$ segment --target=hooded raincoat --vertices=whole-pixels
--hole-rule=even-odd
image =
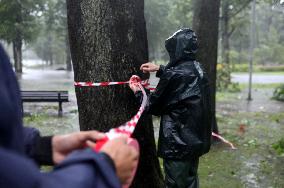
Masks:
[[[156,76],[160,78],[156,91],[150,94],[147,109],[148,113],[159,116],[161,116],[160,128],[158,146],[158,155],[164,159],[181,160],[198,157],[208,152],[210,148],[211,131],[210,120],[210,109],[209,94],[210,94],[207,76],[200,64],[194,60],[197,49],[197,39],[194,32],[189,29],[183,29],[178,31],[172,36],[166,40],[165,45],[170,57],[170,63],[166,66],[161,66]],[[137,97],[141,97],[141,93],[136,93]]]

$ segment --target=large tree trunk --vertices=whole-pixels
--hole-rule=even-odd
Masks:
[[[203,65],[209,76],[210,83],[211,89],[211,93],[212,119],[211,117],[212,124],[212,128],[214,132],[218,133],[218,129],[217,124],[215,112],[216,104],[216,98],[215,100],[216,92],[216,67],[217,63],[218,41],[219,14],[220,0],[195,0],[194,5],[193,28],[196,32],[198,36],[199,40],[199,44],[198,59]]]
[[[21,74],[22,72],[22,40],[20,32],[19,34],[18,32],[16,37],[13,41],[13,50],[14,62],[15,72]]]
[[[67,8],[69,37],[71,53],[75,77],[75,81],[89,81],[93,82],[112,81],[121,81],[128,80],[134,74],[139,74],[139,69],[140,65],[148,60],[146,28],[144,17],[144,0],[112,0],[108,1],[94,0],[86,0],[82,1],[74,0],[67,0]],[[87,130],[96,129],[102,131],[106,131],[113,127],[119,126],[131,118],[137,112],[138,107],[133,94],[126,84],[125,86],[116,86],[89,88],[76,88],[76,94],[78,103],[80,127],[81,130]],[[162,176],[156,152],[153,128],[151,116],[144,115],[136,128],[135,135],[139,142],[141,147],[140,155],[140,161],[137,174],[132,187],[162,187]]]

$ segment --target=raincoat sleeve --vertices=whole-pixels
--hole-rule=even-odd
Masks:
[[[40,188],[60,188],[64,187],[73,188],[119,188],[121,186],[113,168],[107,161],[104,154],[96,153],[90,149],[74,152],[65,160],[59,165],[54,168],[51,172],[45,173],[40,173],[36,165],[32,161],[17,154],[9,150],[1,149],[0,147],[0,188],[29,188],[33,187]]]
[[[164,65],[163,67],[162,65],[157,73],[157,77],[160,77],[160,80],[157,86],[155,91],[148,96],[148,102],[145,111],[150,114],[157,115],[155,116],[160,116],[165,108],[165,100],[166,94],[169,89],[169,85],[171,80],[172,74],[173,73],[169,70],[165,69]],[[141,91],[140,91],[135,94],[135,95],[141,102],[142,100],[143,95]]]
[[[23,130],[24,134],[23,133],[24,139],[24,149],[27,156],[32,159],[39,165],[53,165],[52,154],[52,148],[51,144],[52,136],[46,136],[42,137],[37,129],[25,127]]]
[[[160,78],[162,76],[166,69],[164,65],[160,65],[160,67],[156,74],[156,77]]]

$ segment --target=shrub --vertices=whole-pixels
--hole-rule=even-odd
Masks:
[[[245,63],[241,64],[235,64],[233,67],[232,73],[233,72],[248,72],[248,64],[243,64]]]
[[[261,72],[283,72],[284,70],[284,65],[279,65],[277,66],[260,66],[259,69]]]
[[[231,82],[230,69],[229,65],[223,64],[218,64],[217,67],[217,80],[216,84],[218,92],[219,91],[237,92],[241,91],[240,90],[240,87],[238,83],[233,83]]]
[[[276,151],[279,155],[280,155],[284,154],[284,138],[281,139],[277,142],[272,145],[272,146]]]
[[[273,97],[272,98],[279,101],[283,101],[284,103],[284,84],[276,88],[273,94]]]

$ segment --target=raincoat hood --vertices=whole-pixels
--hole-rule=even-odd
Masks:
[[[167,66],[167,67],[171,67],[175,66],[177,62],[185,60],[186,61],[194,61],[196,58],[197,48],[198,50],[197,41],[197,37],[195,33],[195,32],[188,28],[183,28],[185,29],[181,29],[176,32],[165,41],[165,47],[170,57],[170,62]]]

